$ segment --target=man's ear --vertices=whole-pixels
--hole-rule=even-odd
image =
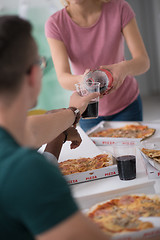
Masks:
[[[38,69],[36,65],[33,65],[30,71],[30,73],[28,77],[28,83],[30,87],[34,87],[35,83],[36,84],[38,72]]]
[[[31,108],[35,107],[36,103],[37,103],[37,99],[41,88],[41,72],[39,66],[35,65],[34,65],[31,70],[26,80],[27,87],[28,97],[30,100],[30,102],[29,107]]]

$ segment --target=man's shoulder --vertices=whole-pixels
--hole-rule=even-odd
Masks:
[[[0,139],[1,143],[0,154],[0,160],[1,158],[0,164],[9,165],[14,163],[14,165],[15,167],[17,163],[18,165],[19,160],[25,160],[28,158],[29,159],[33,157],[34,158],[40,155],[36,150],[21,146],[10,134],[9,132],[2,128],[0,128]],[[22,162],[24,161],[20,161]]]
[[[2,180],[0,184],[0,188],[3,189],[5,185],[5,192],[9,190],[10,194],[16,190],[14,189],[20,189],[21,194],[23,192],[25,188],[30,189],[31,192],[34,186],[38,186],[44,184],[44,182],[46,182],[46,186],[51,182],[58,181],[57,185],[61,183],[61,179],[62,177],[58,167],[47,161],[45,157],[34,149],[24,148],[19,148],[15,150],[17,151],[12,152],[12,155],[10,155],[4,159],[5,164],[2,164],[4,169],[1,176]],[[5,184],[1,184],[5,182],[7,183]]]
[[[9,158],[13,161],[17,163],[17,165],[27,165],[25,166],[33,164],[39,160],[44,160],[44,158],[41,154],[37,152],[37,150],[24,147],[18,147],[14,149],[12,149],[12,154],[10,154]]]
[[[45,172],[45,166],[51,165],[50,164],[46,159],[41,153],[37,152],[37,150],[28,148],[20,148],[15,152],[15,156],[17,160],[17,167],[18,165],[21,170],[21,171],[25,171],[26,169],[35,168],[38,170],[39,169],[41,169],[42,164]]]
[[[40,166],[42,165],[49,164],[41,154],[36,151],[37,150],[22,147],[17,145],[18,146],[16,146],[12,144],[10,146],[9,144],[6,150],[0,150],[1,161],[0,164],[2,168],[4,168],[2,175],[7,176],[9,176],[9,179],[12,179],[12,177],[17,179],[21,177],[22,177],[23,174],[29,172],[31,168],[41,169]]]

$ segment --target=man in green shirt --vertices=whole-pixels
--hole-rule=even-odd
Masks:
[[[42,240],[49,240],[53,239],[62,240],[73,240],[88,239],[97,240],[109,239],[95,225],[80,212],[74,200],[71,195],[70,190],[66,182],[62,176],[57,166],[46,161],[45,157],[33,149],[46,142],[50,142],[46,149],[53,153],[58,157],[62,144],[65,138],[63,132],[78,121],[79,113],[83,113],[91,99],[97,97],[97,93],[93,93],[85,97],[80,97],[77,93],[73,93],[70,99],[69,108],[55,113],[31,118],[27,117],[27,110],[35,106],[41,85],[41,78],[42,74],[38,62],[39,57],[35,41],[31,35],[31,27],[28,22],[15,16],[1,16],[0,19],[0,144],[0,240],[29,240],[33,239]],[[77,145],[72,138],[74,147]]]

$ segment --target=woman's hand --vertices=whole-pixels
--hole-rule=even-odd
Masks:
[[[83,75],[83,78],[89,71],[90,73],[91,69],[86,69]]]
[[[79,83],[83,83],[84,78],[86,74],[90,71],[90,69],[86,69],[84,73],[81,75],[79,75],[78,82]]]
[[[106,65],[100,66],[100,69],[103,69],[104,68],[108,70],[112,73],[113,79],[113,85],[112,89],[108,91],[108,95],[109,94],[117,90],[123,83],[126,76],[125,66],[125,62],[121,62],[116,64],[110,65]]]

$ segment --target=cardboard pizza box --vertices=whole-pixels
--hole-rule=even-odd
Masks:
[[[144,141],[137,145],[137,149],[138,148],[143,160],[144,166],[149,179],[160,179],[160,163],[157,162],[145,155],[141,150],[142,148],[151,149],[160,150],[160,138],[155,138],[153,139],[149,139]]]
[[[145,169],[149,179],[160,179],[160,171],[158,170],[150,164],[144,156],[143,154],[142,157]]]
[[[138,125],[140,124],[149,126],[149,127],[157,129],[153,136],[149,137],[152,138],[159,136],[160,132],[160,122],[140,122],[122,121],[101,121],[100,123],[86,132],[88,136],[92,133],[104,130],[108,128],[116,128],[123,127],[126,125],[132,125],[130,124]],[[141,141],[143,139],[139,138],[121,138],[103,137],[90,137],[93,142],[98,146],[107,145],[113,145],[118,142],[120,142],[127,145],[135,145]]]
[[[66,142],[63,146],[59,157],[59,162],[65,161],[69,159],[76,159],[86,157],[84,158],[90,157],[94,157],[97,155],[104,153],[104,152],[97,147],[82,129],[78,126],[77,129],[80,134],[82,141],[81,145],[78,148],[74,149],[70,149],[70,142]],[[71,184],[75,184],[83,182],[86,182],[103,178],[111,177],[117,175],[118,175],[117,165],[116,164],[115,159],[113,159],[113,165],[99,169],[92,170],[84,172],[67,175],[64,176],[68,183]],[[108,152],[107,153],[107,154],[112,155],[112,153]]]
[[[138,239],[145,240],[145,239],[152,240],[156,239],[156,240],[160,239],[160,227],[155,227],[153,228],[148,229],[141,231],[135,232],[125,233],[120,236],[121,235],[113,237],[112,236],[111,240],[134,240]]]
[[[118,175],[118,172],[117,167],[114,163],[114,165],[106,167],[99,169],[92,170],[84,172],[71,174],[70,175],[66,175],[64,176],[68,183],[70,184],[74,184],[79,183],[86,182],[99,179],[110,177],[117,175]]]
[[[160,239],[160,230],[159,219],[154,226],[154,228],[152,228],[140,231],[134,232],[122,233],[111,237],[111,240],[128,240],[145,239],[152,240],[156,239],[156,240]],[[111,199],[120,197],[120,196],[124,195],[124,192],[117,192],[113,194],[109,194],[108,196],[108,192],[99,194],[95,194],[77,199],[77,201],[83,213],[86,214],[91,207],[98,203],[103,202],[104,202]],[[127,194],[138,195],[145,194],[150,196],[151,195],[155,195],[154,191],[150,190],[153,189],[153,182],[148,182],[150,183],[143,184],[140,189],[139,186],[137,186],[138,188],[136,189],[135,187],[134,192],[131,188],[130,191],[128,188],[128,192],[125,192],[125,196]],[[155,194],[158,196],[160,195]]]
[[[155,187],[155,181],[149,181],[142,183],[133,185],[129,185],[122,188],[110,190],[111,191],[105,191],[103,192],[86,195],[78,196],[79,197],[74,196],[75,199],[78,205],[83,212],[89,211],[88,210],[89,208],[98,203],[101,202],[115,198],[119,197],[123,195],[136,194],[134,195],[141,194],[155,194],[155,190],[154,185]]]

